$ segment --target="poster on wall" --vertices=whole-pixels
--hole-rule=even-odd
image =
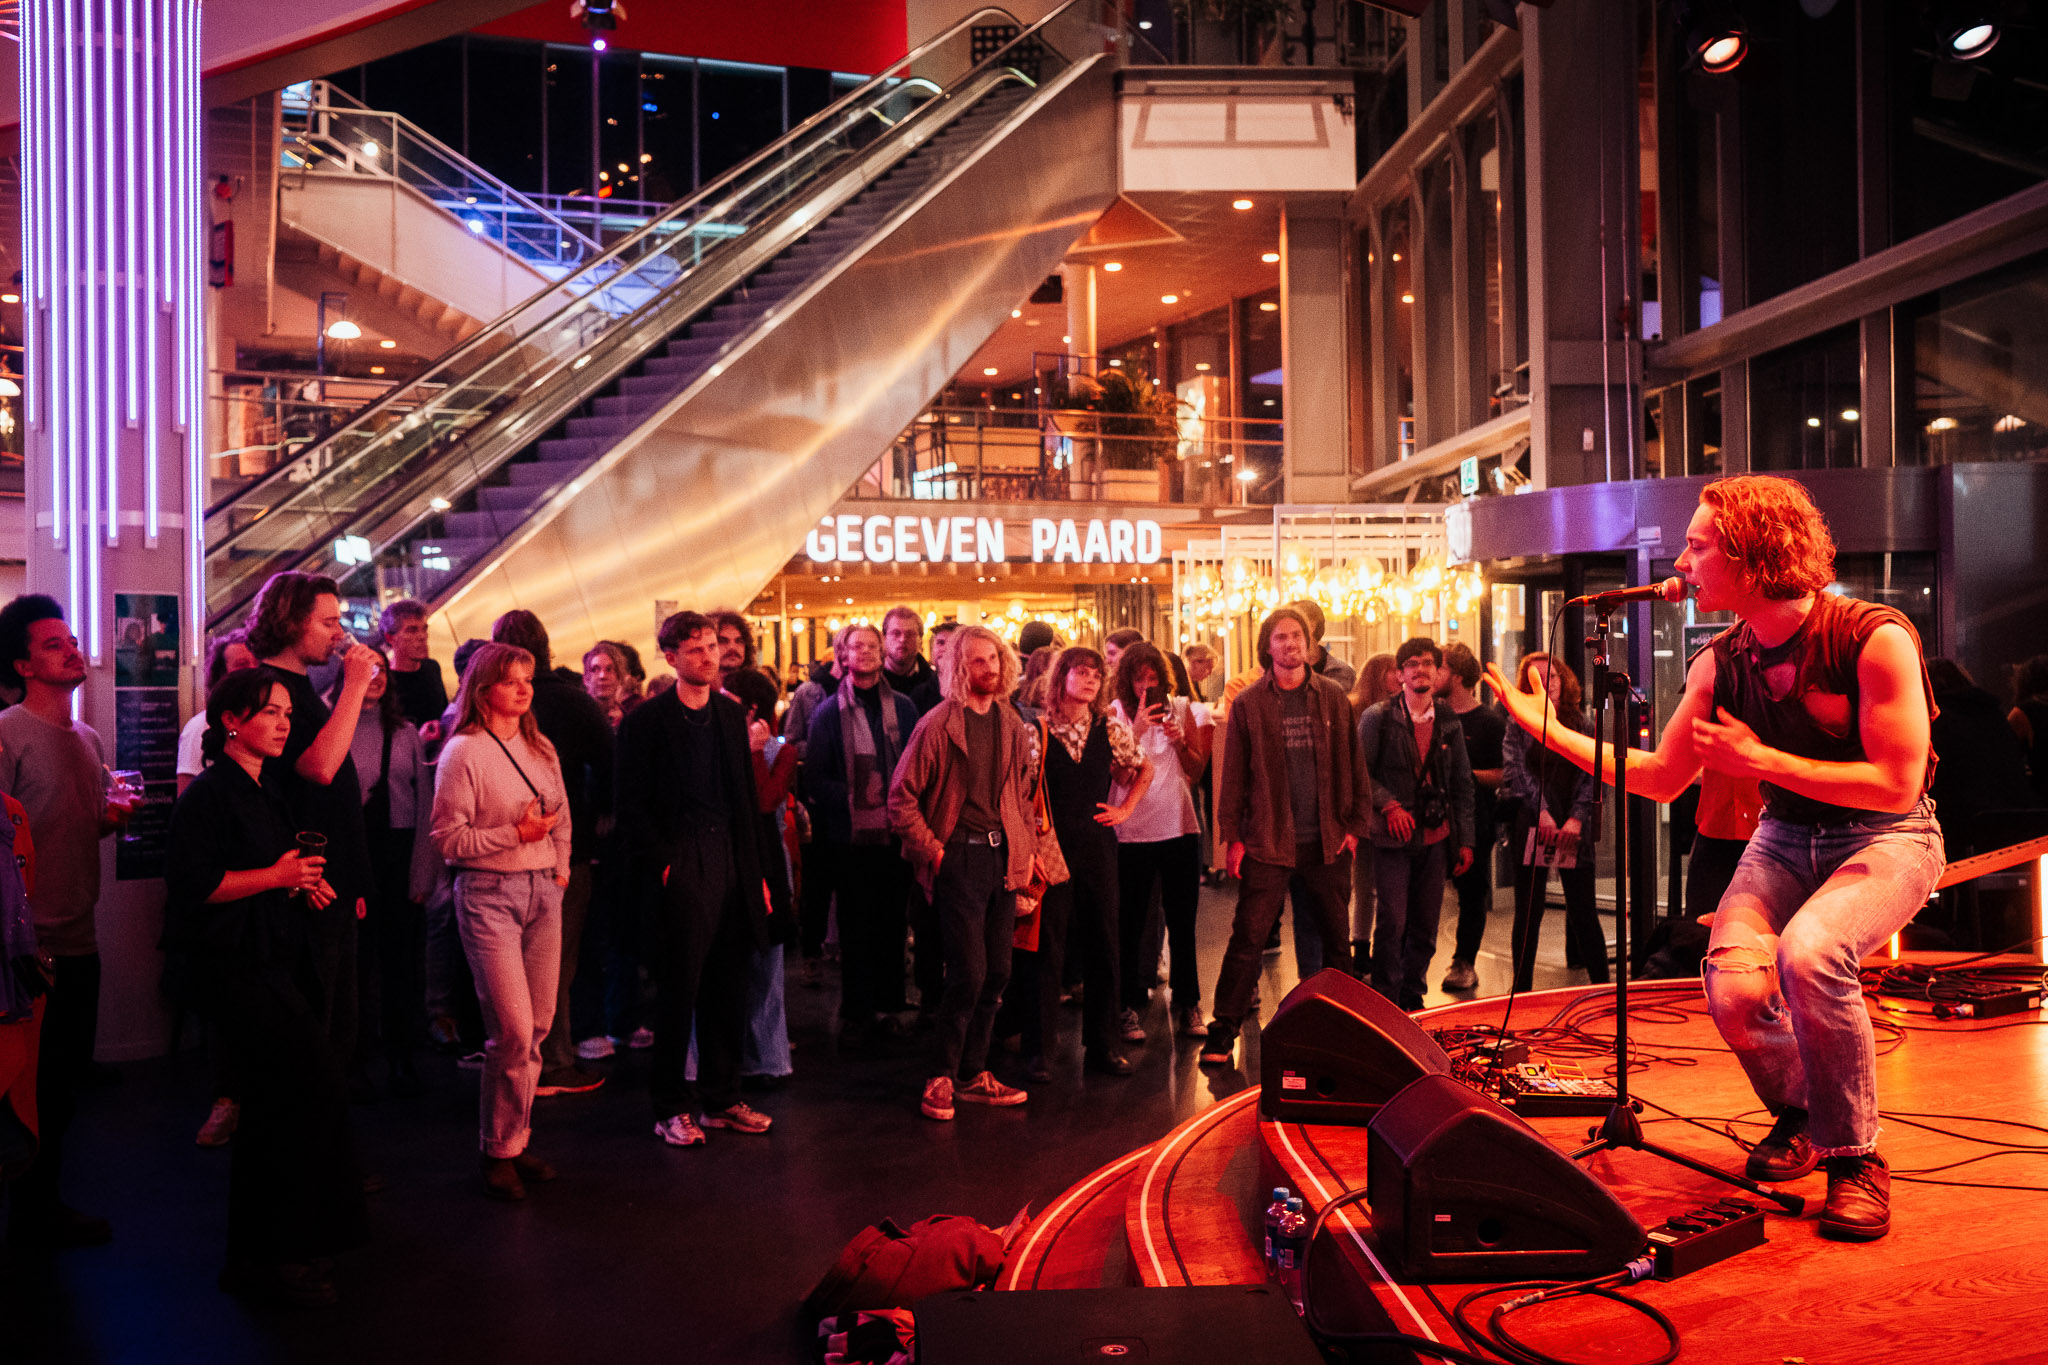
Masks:
[[[176,594],[116,593],[115,598],[115,778],[140,791],[140,800],[116,843],[116,877],[120,880],[141,880],[162,876],[170,811],[176,796],[176,751],[179,734],[178,651],[180,604]]]

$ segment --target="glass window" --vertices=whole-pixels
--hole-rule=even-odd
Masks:
[[[1992,273],[1910,301],[1897,310],[1900,345],[1910,347],[1913,368],[1909,434],[1899,442],[1901,455],[1919,463],[2048,459],[2048,306],[2048,252]]]
[[[643,151],[647,157],[642,174],[647,198],[668,203],[684,197],[692,190],[694,157],[693,63],[685,60],[643,54],[640,72],[640,109]]]
[[[699,63],[700,178],[707,182],[774,141],[782,132],[782,69],[706,60]]]
[[[1381,298],[1388,320],[1386,374],[1392,408],[1394,459],[1406,459],[1415,452],[1415,395],[1413,350],[1414,296],[1408,202],[1405,198],[1387,209],[1383,238],[1388,256],[1379,273],[1383,283]]]
[[[1481,335],[1476,339],[1480,352],[1473,373],[1479,388],[1477,409],[1490,418],[1504,410],[1501,391],[1504,373],[1511,394],[1512,376],[1502,348],[1503,314],[1500,205],[1501,162],[1496,121],[1491,117],[1482,119],[1474,129],[1472,190],[1469,208],[1477,246],[1479,279],[1474,283],[1480,294]]]
[[[640,140],[639,59],[638,53],[611,51],[598,56],[598,133],[601,188],[610,188],[612,197],[631,200],[645,199]]]
[[[790,126],[795,127],[826,107],[843,92],[835,90],[832,73],[824,70],[802,67],[790,67],[787,73],[787,82]]]
[[[1853,323],[1751,359],[1749,363],[1750,417],[1750,468],[1757,472],[1856,467],[1859,462],[1861,434],[1861,372],[1858,330]]]
[[[462,69],[462,40],[457,36],[379,59],[364,66],[364,102],[375,109],[399,113],[451,147],[461,148],[463,134]]]
[[[1277,442],[1282,440],[1284,415],[1281,318],[1277,288],[1239,301],[1242,335],[1242,381],[1240,389],[1240,410],[1246,422],[1243,434],[1248,440]]]
[[[467,156],[510,185],[528,193],[546,192],[542,177],[542,93],[544,50],[537,44],[473,37],[467,40]]]
[[[1457,288],[1453,269],[1452,194],[1452,167],[1448,154],[1425,168],[1420,178],[1424,232],[1421,287],[1417,306],[1421,311],[1422,340],[1426,350],[1425,379],[1428,397],[1423,409],[1429,420],[1417,439],[1425,445],[1451,437],[1466,426],[1464,397],[1455,390]]]
[[[1503,338],[1505,348],[1498,392],[1504,408],[1524,405],[1528,400],[1528,299],[1527,210],[1525,159],[1520,153],[1524,125],[1523,78],[1519,70],[1504,83],[1499,145],[1512,153],[1507,159],[1513,170],[1501,187],[1505,208],[1512,208],[1512,229],[1503,228],[1502,257],[1504,276],[1511,262],[1514,288],[1504,301],[1512,304],[1513,327]]]
[[[1828,590],[1895,608],[1906,616],[1920,636],[1925,650],[1931,654],[1937,650],[1938,622],[1934,601],[1935,553],[1921,550],[1917,552],[1874,552],[1837,554],[1836,581]]]
[[[1995,47],[1984,57],[1968,62],[1945,60],[1936,55],[1926,0],[1890,6],[1892,67],[1894,233],[1901,240],[1963,215],[2048,178],[2048,158],[2043,155],[2043,129],[2048,129],[2048,85],[2041,78],[2048,65],[2048,33],[2037,24],[2006,23]]]
[[[595,194],[596,175],[592,160],[592,70],[594,54],[582,47],[551,46],[546,49],[545,115],[546,125],[546,192],[553,194]]]
[[[1666,393],[1658,392],[1646,395],[1639,440],[1638,478],[1661,478],[1665,472],[1665,456],[1664,416]]]
[[[1684,389],[1689,410],[1686,425],[1687,451],[1686,474],[1713,475],[1723,472],[1722,443],[1722,410],[1720,377],[1718,373],[1689,381]]]
[[[1753,54],[1739,81],[1744,228],[1744,306],[1754,305],[1853,263],[1858,256],[1855,38],[1858,6],[1838,4],[1817,19],[1797,5],[1763,5],[1746,8]]]
[[[1666,336],[1714,325],[1723,317],[1720,217],[1720,168],[1717,106],[1731,100],[1730,88],[1694,71],[1679,80],[1679,139],[1663,169],[1682,197],[1680,224],[1686,238],[1665,248],[1677,252],[1676,278],[1685,282],[1682,318],[1660,318]]]

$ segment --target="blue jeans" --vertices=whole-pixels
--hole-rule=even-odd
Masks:
[[[1752,837],[1719,904],[1703,975],[1711,1014],[1761,1099],[1774,1110],[1790,1105],[1809,1112],[1809,1137],[1822,1157],[1874,1152],[1877,1132],[1873,1029],[1862,997],[1858,973],[1861,959],[1912,920],[1926,902],[1946,862],[1932,802],[1924,798],[1914,810],[1900,815],[1879,814],[1838,826],[1797,826],[1765,817]]]
[[[1375,847],[1376,901],[1371,950],[1371,985],[1405,1012],[1422,1008],[1429,965],[1437,943],[1450,842],[1448,838],[1424,845],[1418,853],[1401,848]]]

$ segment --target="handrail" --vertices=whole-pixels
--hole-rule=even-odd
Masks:
[[[840,99],[816,113],[753,156],[731,168],[557,282],[511,308],[440,358],[431,368],[362,409],[354,418],[324,438],[332,442],[385,417],[405,389],[435,380],[497,338],[501,329],[525,312],[533,302],[557,291],[568,293],[561,306],[528,329],[542,331],[581,301],[582,295],[574,292],[574,282],[612,266],[674,219],[703,207],[712,198],[726,194],[743,176],[756,174],[815,130],[851,111],[859,100],[888,83],[890,72],[905,67],[972,27],[979,20],[993,13],[1017,24],[1016,16],[998,6],[984,6],[919,46]],[[284,481],[285,469],[278,469],[242,490],[238,496],[248,498]],[[238,538],[241,531],[231,529],[210,543],[221,547]],[[1032,30],[1083,0],[1068,0]]]

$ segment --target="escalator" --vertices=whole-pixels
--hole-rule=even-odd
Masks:
[[[1111,83],[1122,35],[1095,22],[1100,0],[1073,0],[1027,28],[1001,10],[981,10],[479,333],[291,466],[208,511],[207,614],[217,628],[237,621],[266,577],[285,568],[333,574],[362,606],[404,594],[427,600],[445,637],[481,636],[504,609],[528,607],[566,639],[646,638],[659,603],[744,604],[782,567],[802,537],[955,374],[1115,197],[1117,160]]]

